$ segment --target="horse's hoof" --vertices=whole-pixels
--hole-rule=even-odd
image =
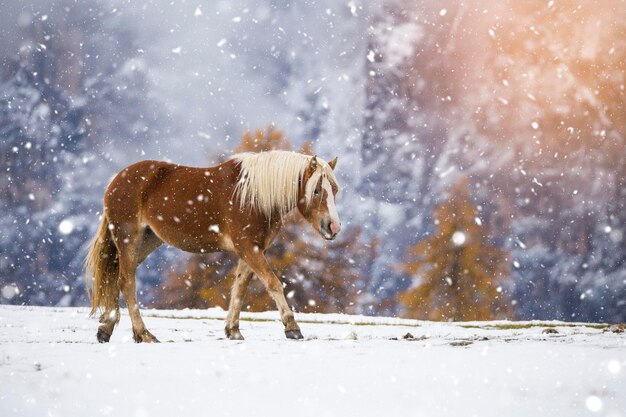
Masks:
[[[158,339],[147,330],[145,330],[145,331],[139,334],[134,334],[133,337],[135,342],[138,343],[160,343]]]
[[[231,329],[225,328],[225,333],[228,339],[233,340],[245,340],[239,329]]]
[[[97,332],[97,339],[99,343],[105,343],[109,342],[111,335],[104,331],[103,329],[99,328]]]
[[[285,330],[285,334],[288,339],[292,339],[296,340],[303,339],[303,336],[300,330],[298,329],[294,330]]]

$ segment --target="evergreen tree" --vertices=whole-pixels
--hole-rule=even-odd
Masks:
[[[148,138],[152,132],[147,126],[155,127],[157,106],[146,98],[147,83],[141,62],[135,58],[132,32],[124,28],[127,24],[119,14],[105,13],[97,0],[79,4],[62,0],[63,7],[52,8],[46,19],[34,19],[22,26],[22,41],[0,80],[0,154],[0,210],[3,214],[0,218],[0,287],[12,286],[16,295],[3,302],[57,305],[84,304],[83,265],[84,249],[96,229],[102,204],[102,192],[111,173],[111,158],[122,165],[126,162],[123,150]]]
[[[405,306],[405,316],[421,319],[459,321],[482,320],[507,317],[509,312],[502,286],[508,278],[508,256],[505,251],[492,245],[489,241],[482,226],[477,221],[477,212],[470,200],[466,181],[461,181],[450,190],[448,200],[437,206],[434,212],[434,221],[437,231],[407,250],[407,261],[400,266],[405,272],[417,278],[416,285],[400,294],[400,301]]]
[[[513,275],[516,282],[515,296],[520,316],[529,319],[548,319],[606,321],[623,321],[626,316],[626,287],[623,282],[626,271],[626,252],[623,238],[624,210],[626,117],[623,80],[626,41],[621,35],[626,28],[624,21],[615,21],[612,11],[619,7],[618,1],[608,1],[603,8],[568,0],[542,9],[514,1],[501,3],[502,13],[512,14],[516,19],[505,19],[492,27],[482,67],[490,69],[483,74],[493,94],[475,95],[479,132],[490,137],[495,149],[509,157],[489,156],[501,166],[516,167],[507,175],[499,175],[489,181],[496,186],[491,191],[501,196],[496,217],[510,224],[510,246],[515,264]]]
[[[70,216],[85,209],[89,201],[74,180],[74,175],[83,175],[81,154],[84,149],[85,127],[82,118],[82,108],[74,103],[71,96],[64,91],[45,82],[38,73],[22,62],[17,62],[15,75],[0,84],[0,135],[4,138],[0,145],[0,160],[5,168],[0,174],[0,208],[3,212],[0,222],[1,231],[0,238],[0,286],[13,285],[18,293],[10,302],[58,303],[70,289],[74,278],[68,269],[86,236],[84,224]]]
[[[623,320],[626,310],[624,214],[626,177],[624,173],[625,122],[623,76],[625,51],[624,22],[614,19],[620,0],[610,0],[602,8],[570,0],[538,6],[509,0],[495,4],[480,0],[475,6],[418,2],[408,9],[404,0],[390,1],[374,15],[369,36],[366,124],[361,151],[366,179],[360,186],[361,194],[396,205],[396,216],[408,234],[391,231],[382,244],[385,258],[392,258],[395,249],[408,245],[403,236],[426,233],[429,209],[439,201],[443,188],[461,174],[471,178],[472,195],[479,205],[482,222],[494,232],[493,240],[512,251],[515,305],[521,318],[553,318],[569,320]],[[374,281],[376,287],[387,284],[392,292],[404,288],[403,278],[386,275]],[[378,210],[370,222],[384,222],[386,210]]]

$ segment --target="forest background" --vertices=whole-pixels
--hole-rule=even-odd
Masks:
[[[345,227],[339,240],[328,245],[292,217],[269,254],[295,310],[395,315],[442,320],[504,318],[623,322],[626,318],[626,195],[625,104],[626,18],[622,1],[501,1],[437,2],[398,0],[349,2],[268,0],[201,3],[41,0],[0,4],[0,302],[13,304],[85,305],[83,258],[101,213],[103,189],[117,170],[140,159],[163,159],[196,166],[214,165],[239,150],[292,149],[329,159],[339,155],[337,174],[343,187],[337,203]],[[189,255],[164,246],[139,269],[139,298],[143,305],[174,308],[225,306],[233,259],[226,255]],[[249,311],[272,307],[256,281],[246,304]]]

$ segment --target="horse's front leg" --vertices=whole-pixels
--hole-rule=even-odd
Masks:
[[[239,329],[239,317],[243,304],[248,285],[253,275],[252,269],[248,266],[246,262],[240,259],[235,272],[235,278],[232,289],[228,313],[226,320],[225,332],[227,337],[232,340],[243,340],[244,338]]]
[[[288,339],[302,339],[303,336],[291,310],[286,300],[281,282],[276,276],[270,267],[262,252],[253,250],[251,247],[250,250],[244,250],[239,253],[240,257],[244,260],[264,284],[268,292],[275,302],[280,314],[283,323],[285,327],[285,334]]]

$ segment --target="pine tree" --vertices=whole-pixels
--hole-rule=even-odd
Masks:
[[[90,203],[89,198],[81,193],[71,174],[84,175],[81,157],[85,135],[84,125],[81,118],[82,109],[72,103],[72,97],[60,88],[47,84],[32,67],[23,62],[16,62],[16,72],[8,79],[0,82],[0,136],[4,137],[0,145],[0,162],[4,168],[0,175],[0,211],[4,212],[0,220],[0,286],[11,285],[20,293],[9,302],[60,303],[64,304],[69,301],[66,296],[74,280],[69,267],[87,235],[82,223],[71,217]],[[47,59],[44,54],[40,61]]]
[[[133,43],[135,38],[121,15],[104,13],[99,2],[90,0],[70,7],[52,8],[47,19],[34,19],[20,28],[20,50],[7,51],[7,62],[0,80],[0,174],[0,287],[13,286],[17,294],[1,302],[58,305],[84,304],[83,263],[85,249],[98,224],[97,217],[102,207],[102,191],[115,163],[125,164],[122,156],[131,143],[136,146],[148,138],[156,125],[157,100],[147,100],[147,80]]]
[[[406,262],[400,266],[404,272],[417,278],[417,285],[400,294],[400,301],[404,305],[406,316],[421,319],[457,321],[482,320],[507,317],[509,313],[502,286],[508,278],[507,252],[490,244],[483,228],[477,218],[477,211],[471,202],[467,188],[467,181],[461,181],[450,189],[448,200],[437,206],[434,211],[435,233],[427,237],[408,250]]]
[[[444,187],[455,181],[460,172],[471,177],[477,186],[472,195],[482,208],[481,217],[499,245],[512,250],[515,312],[522,318],[604,321],[623,321],[626,313],[624,214],[626,181],[624,156],[626,117],[623,82],[626,43],[624,22],[614,18],[620,0],[608,0],[603,8],[570,0],[551,3],[542,8],[523,2],[508,0],[494,5],[483,0],[476,4],[489,5],[490,15],[508,17],[495,21],[483,13],[484,7],[448,4],[444,15],[440,15],[441,4],[421,2],[407,9],[404,1],[391,0],[373,14],[368,40],[365,124],[361,152],[366,179],[360,188],[361,195],[395,204],[408,220],[401,222],[408,234],[385,229],[390,236],[382,245],[386,260],[393,256],[393,249],[409,245],[402,237],[425,232],[427,218],[422,216],[436,204]],[[392,281],[391,288],[402,288],[402,278],[386,275],[373,281],[376,288]],[[485,48],[471,48],[478,43]]]
[[[567,0],[542,10],[520,2],[509,1],[498,3],[504,12],[516,16],[495,25],[481,68],[489,68],[481,75],[492,93],[468,95],[481,110],[477,120],[478,131],[490,137],[495,155],[484,155],[510,172],[489,179],[493,192],[488,199],[495,202],[494,193],[500,196],[494,219],[510,223],[510,246],[515,266],[513,273],[518,314],[525,319],[548,319],[598,321],[623,321],[626,316],[626,287],[623,280],[626,263],[625,244],[622,237],[625,199],[622,193],[626,185],[624,150],[626,143],[626,117],[623,82],[624,64],[626,57],[625,22],[616,20],[610,11],[617,7],[618,1],[607,1],[601,9],[590,4]]]

